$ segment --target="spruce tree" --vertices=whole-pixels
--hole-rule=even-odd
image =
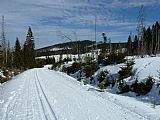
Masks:
[[[136,34],[134,38],[133,49],[134,55],[138,55],[138,38]]]
[[[150,55],[152,54],[152,32],[150,27],[148,27],[146,33],[146,44],[147,54]]]
[[[22,53],[20,43],[18,38],[17,36],[15,46],[14,59],[14,66],[18,68],[21,66],[22,66],[22,56],[21,51]]]
[[[131,35],[129,35],[127,45],[127,51],[128,53],[126,54],[131,55],[132,55],[132,42]]]
[[[33,34],[31,28],[32,27],[29,27],[28,32],[26,38],[26,40],[24,44],[23,52],[24,58],[24,67],[29,68],[33,68],[35,65],[35,53],[34,49],[35,47]]]

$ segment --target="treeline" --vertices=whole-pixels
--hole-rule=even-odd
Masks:
[[[35,58],[35,52],[34,50],[35,46],[33,34],[31,29],[29,26],[28,32],[26,38],[26,40],[22,48],[21,49],[20,43],[18,38],[16,39],[15,48],[13,62],[13,67],[20,68],[30,68],[34,67],[36,63]]]
[[[46,59],[36,59],[36,51],[33,49],[35,48],[34,37],[31,29],[29,26],[28,32],[26,38],[26,40],[22,48],[20,45],[20,43],[18,37],[16,40],[14,53],[13,56],[14,54],[13,61],[13,67],[18,68],[25,69],[29,68],[27,69],[38,67],[42,67],[46,64],[51,64],[55,63],[55,58],[53,57],[46,56]]]
[[[10,46],[6,47],[2,50],[1,49],[0,56],[0,60],[1,62],[0,67],[2,68],[13,69],[11,68],[17,69],[21,69],[32,68],[36,66],[35,53],[35,49],[34,51],[35,46],[33,34],[31,28],[32,27],[29,27],[25,42],[24,43],[22,48],[21,46],[18,38],[17,36],[15,44],[14,49],[10,49]]]
[[[35,49],[34,51],[35,46],[33,34],[31,29],[29,26],[28,32],[26,37],[26,41],[25,41],[23,46],[21,49],[20,43],[18,38],[16,39],[15,48],[13,62],[13,66],[17,68],[31,68],[35,66]]]
[[[160,23],[158,22],[156,22],[156,23],[152,25],[152,27],[145,28],[144,26],[143,31],[143,33],[142,38],[138,38],[138,36],[136,35],[133,40],[131,35],[130,34],[128,38],[127,53],[129,55],[155,55],[159,53],[160,53]]]

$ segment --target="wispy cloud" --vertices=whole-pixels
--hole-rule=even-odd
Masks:
[[[73,31],[76,31],[79,39],[94,39],[94,35],[95,15],[97,18],[96,24],[97,26],[97,32],[98,36],[101,32],[107,32],[107,34],[113,38],[123,37],[126,38],[127,31],[135,30],[137,23],[137,18],[135,18],[136,15],[133,9],[137,11],[142,3],[145,7],[152,6],[156,6],[160,4],[160,0],[133,0],[135,1],[129,0],[53,0],[26,0],[28,1],[20,0],[1,0],[0,9],[0,15],[4,15],[6,20],[5,26],[7,38],[14,44],[17,35],[23,43],[24,42],[28,26],[32,27],[35,37],[36,47],[41,47],[47,45],[65,41],[59,37],[57,31],[59,30],[69,35],[74,38]],[[131,10],[132,14],[128,13],[127,10]],[[97,38],[100,39],[102,38]]]

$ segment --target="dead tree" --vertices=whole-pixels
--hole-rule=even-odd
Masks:
[[[138,21],[138,25],[137,29],[138,35],[138,54],[143,56],[145,53],[144,37],[144,9],[143,5],[142,5],[139,12]]]

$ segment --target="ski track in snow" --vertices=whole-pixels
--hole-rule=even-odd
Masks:
[[[45,118],[48,120],[54,120],[52,119],[57,120],[57,118],[52,108],[46,95],[44,92],[44,91],[40,82],[38,78],[37,72],[35,70],[35,79],[36,87],[39,97],[43,111],[44,114],[45,112]]]
[[[43,68],[37,69],[28,70],[20,75],[16,78],[8,83],[4,87],[4,93],[8,97],[3,97],[5,102],[1,103],[2,108],[0,108],[0,119],[5,120],[107,120],[146,120],[150,120],[153,116],[147,116],[142,113],[137,112],[124,106],[117,101],[117,98],[114,98],[114,96],[103,97],[103,94],[95,94],[97,93],[87,91],[86,86],[82,86],[72,78],[62,73],[57,72],[49,70]]]

